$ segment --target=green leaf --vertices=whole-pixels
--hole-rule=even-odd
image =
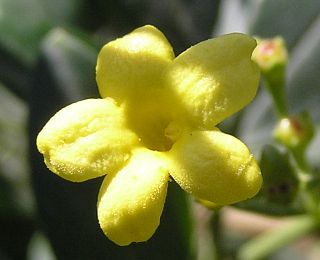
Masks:
[[[47,32],[52,28],[56,26],[74,26],[74,22],[83,18],[79,15],[84,11],[88,12],[90,8],[84,8],[83,1],[75,0],[71,0],[67,1],[61,0],[52,1],[48,0],[2,0],[0,3],[0,45],[7,53],[11,53],[17,59],[25,65],[30,66],[35,62],[39,49],[39,43]]]
[[[320,6],[320,2],[316,0],[306,0],[302,1],[298,0],[284,0],[280,1],[276,0],[263,0],[259,6],[256,15],[249,25],[249,30],[253,35],[257,35],[264,38],[273,37],[279,35],[283,36],[286,40],[289,49],[292,49],[300,40],[304,38],[303,36],[306,31],[319,15]]]
[[[47,18],[37,0],[2,0],[0,3],[0,46],[1,46],[14,55],[22,62],[29,65],[35,60],[39,41],[47,30],[49,25]]]
[[[0,113],[0,226],[2,239],[0,245],[0,255],[6,259],[5,255],[12,257],[12,259],[25,259],[25,255],[28,241],[34,230],[33,216],[34,212],[34,202],[29,180],[29,171],[27,153],[27,135],[26,131],[27,115],[28,111],[25,103],[13,95],[0,83],[0,102],[1,106]]]
[[[58,28],[51,30],[43,41],[41,45],[43,53],[43,57],[56,85],[61,89],[62,93],[68,101],[74,101],[79,100],[84,97],[90,97],[94,96],[98,98],[98,94],[95,81],[95,62],[97,54],[97,51],[93,45],[89,42],[72,35],[67,31],[61,28]]]
[[[36,0],[38,6],[42,7],[43,12],[53,25],[54,26],[62,26],[74,24],[77,19],[80,19],[79,14],[82,13],[84,6],[84,0],[67,0],[69,1],[61,0],[57,0],[53,1],[49,0]],[[84,9],[86,12],[90,12],[89,8]]]
[[[4,184],[5,188],[0,191],[4,192],[7,188],[8,192],[5,196],[9,200],[5,200],[3,204],[0,203],[1,216],[9,216],[13,214],[25,214],[31,216],[34,208],[29,181],[29,171],[27,153],[27,135],[26,131],[27,125],[27,108],[25,103],[10,93],[4,86],[0,84],[0,102],[1,106],[0,113],[0,170],[0,178]]]
[[[288,208],[288,204],[293,201],[295,197],[298,190],[298,180],[296,176],[296,173],[290,163],[288,154],[280,152],[279,150],[272,146],[267,146],[263,148],[260,165],[264,181],[263,186],[261,192],[263,196],[268,200],[272,202],[277,203],[281,205],[286,208]]]
[[[28,96],[29,87],[30,83],[29,81],[30,69],[22,63],[19,59],[3,48],[0,48],[0,82],[1,82],[10,89],[10,91],[18,97],[26,100]]]
[[[39,231],[34,233],[31,239],[28,247],[27,256],[27,260],[44,260],[42,259],[51,260],[56,260],[49,243],[46,237]]]
[[[254,198],[237,204],[236,206],[241,208],[271,215],[275,215],[279,216],[296,214],[304,211],[304,209],[300,203],[298,196],[297,198],[299,183],[296,174],[290,160],[288,153],[282,152],[274,146],[268,145],[263,148],[260,162],[260,166],[263,178],[263,185],[259,193]]]

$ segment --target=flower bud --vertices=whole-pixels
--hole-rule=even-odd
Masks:
[[[274,68],[274,67],[279,66],[284,66],[287,64],[288,56],[287,50],[283,38],[279,36],[277,36],[277,37],[269,39],[257,39],[258,44],[254,51],[252,55],[252,59],[258,64],[263,73],[266,73]]]
[[[287,110],[287,102],[285,92],[285,71],[288,59],[288,55],[284,40],[280,36],[270,39],[257,39],[258,44],[253,53],[252,58],[259,66],[266,84],[265,84],[273,99],[275,106],[277,112],[279,117],[283,117],[288,114]]]
[[[304,112],[297,115],[286,118],[281,119],[278,123],[276,127],[274,132],[274,136],[276,139],[278,141],[287,147],[287,148],[295,150],[300,149],[304,149],[308,145],[312,138],[314,134],[314,128],[310,117],[308,113]]]

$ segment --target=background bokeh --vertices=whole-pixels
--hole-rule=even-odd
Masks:
[[[96,217],[96,201],[101,178],[78,184],[67,182],[50,173],[46,168],[35,146],[36,135],[48,119],[63,106],[82,99],[98,96],[95,80],[95,62],[99,49],[108,41],[125,34],[142,25],[153,24],[167,36],[177,54],[200,41],[222,34],[236,31],[264,37],[282,36],[286,40],[290,55],[287,77],[287,88],[290,110],[294,112],[309,110],[318,132],[320,127],[320,76],[320,1],[316,0],[157,0],[54,0],[0,0],[0,259],[116,259],[202,259],[209,259],[198,241],[204,241],[207,235],[196,231],[204,217],[196,212],[204,211],[173,183],[169,184],[169,192],[160,227],[150,241],[126,247],[116,246],[105,237],[99,227]],[[271,100],[262,86],[255,100],[248,107],[220,126],[244,140],[259,159],[263,147],[267,144],[273,144],[272,135],[275,119]],[[278,215],[291,213],[290,205],[275,205],[259,201],[238,206],[243,208],[263,212],[269,212],[276,207]],[[313,166],[320,168],[320,157],[319,152],[320,138],[317,134],[308,153]],[[240,242],[233,237],[228,240],[231,260]],[[286,254],[295,259],[287,250],[271,258],[280,259]]]

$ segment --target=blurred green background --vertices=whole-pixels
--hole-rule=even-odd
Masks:
[[[309,110],[318,132],[320,125],[320,1],[316,0],[160,0],[114,0],[0,0],[0,259],[113,259],[176,259],[209,259],[197,241],[204,241],[206,237],[199,237],[196,227],[203,219],[193,212],[200,209],[173,182],[169,186],[169,192],[160,227],[150,241],[126,247],[116,246],[105,237],[99,227],[96,216],[96,201],[101,179],[97,179],[78,184],[67,182],[50,173],[44,165],[42,157],[37,151],[35,145],[36,135],[48,119],[59,109],[72,102],[91,97],[98,97],[95,79],[95,62],[99,49],[108,41],[121,36],[142,25],[153,24],[165,34],[178,54],[193,44],[220,34],[237,31],[264,37],[282,36],[286,40],[290,55],[287,77],[287,89],[291,111]],[[272,134],[275,118],[270,98],[264,89],[260,88],[257,98],[246,109],[229,120],[222,126],[225,130],[233,133],[245,141],[258,158],[265,144],[273,144]],[[320,138],[317,134],[312,144],[309,153],[313,166],[320,168]],[[271,211],[275,205],[264,205],[265,212]],[[236,242],[230,251],[230,260],[237,247]],[[275,255],[272,259],[284,259],[282,254]],[[281,205],[283,214],[290,205]]]

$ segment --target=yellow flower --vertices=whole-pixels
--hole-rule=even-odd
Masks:
[[[106,175],[99,193],[97,207],[99,223],[106,236],[119,245],[127,245],[133,242],[146,241],[152,236],[159,224],[164,204],[170,176],[186,191],[199,199],[209,201],[221,205],[231,204],[254,196],[260,188],[262,180],[259,168],[253,156],[245,145],[234,137],[219,131],[217,124],[249,103],[255,95],[259,79],[259,71],[250,58],[256,44],[254,40],[246,35],[235,33],[202,42],[190,48],[175,58],[172,48],[163,34],[153,26],[148,25],[137,29],[122,38],[112,41],[103,47],[98,57],[96,69],[96,78],[102,99],[88,99],[67,106],[52,117],[39,134],[37,140],[38,149],[44,156],[46,164],[50,170],[65,179],[78,182],[104,175]]]

